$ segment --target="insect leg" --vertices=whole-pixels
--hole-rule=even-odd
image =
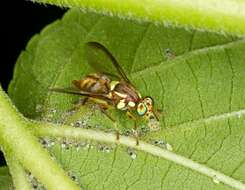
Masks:
[[[115,130],[116,128],[116,139],[119,140],[120,132],[119,134],[119,129],[118,129],[116,120],[106,111],[106,108],[100,105],[99,106],[99,107],[102,113],[103,113],[113,122],[114,126]]]
[[[89,98],[87,97],[85,97],[85,98],[81,100],[81,105],[85,105]]]
[[[85,105],[89,98],[87,97],[82,98],[84,99],[79,99],[79,100],[74,102],[73,105],[73,107],[68,111],[76,111],[80,109],[80,107]]]
[[[134,115],[134,114],[129,111],[126,112],[126,113],[128,117],[134,121],[134,129],[133,127],[134,131],[135,135],[134,133],[136,140],[136,145],[139,145],[139,136],[137,130],[137,122],[136,124],[137,119]]]

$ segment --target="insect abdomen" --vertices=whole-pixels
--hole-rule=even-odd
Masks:
[[[95,73],[96,74],[91,74],[86,76],[84,79],[78,80],[74,80],[73,83],[77,88],[83,91],[97,93],[101,93],[106,94],[108,93],[110,89],[109,86],[109,82],[110,82],[108,78],[103,75]]]

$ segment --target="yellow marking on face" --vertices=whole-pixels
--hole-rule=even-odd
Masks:
[[[119,101],[118,105],[117,103],[117,108],[120,109],[126,108],[124,107],[126,106],[125,102],[121,101]]]
[[[110,84],[110,89],[111,91],[114,90],[114,89],[119,82],[120,81],[111,81]]]
[[[122,98],[126,98],[128,96],[125,94],[123,94],[115,91],[115,94]]]
[[[130,107],[135,107],[135,103],[131,101],[129,101],[128,104]]]

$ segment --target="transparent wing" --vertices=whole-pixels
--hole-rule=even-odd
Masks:
[[[108,50],[106,47],[101,44],[97,42],[87,42],[85,46],[85,53],[87,57],[87,60],[90,66],[97,71],[112,77],[119,79],[121,79],[132,85],[132,84],[123,70],[116,59],[114,57]]]

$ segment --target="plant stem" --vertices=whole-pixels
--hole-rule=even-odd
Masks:
[[[122,1],[114,0],[46,0],[32,0],[35,2],[53,4],[62,7],[75,7],[108,15],[116,15],[125,18],[147,21],[152,21],[158,23],[163,23],[167,25],[171,25],[185,27],[188,29],[195,29],[211,31],[222,33],[228,33],[236,35],[245,35],[245,1],[225,0],[153,0],[126,0]]]
[[[27,177],[27,175],[25,171],[21,165],[15,160],[13,155],[10,156],[10,155],[5,154],[5,158],[6,160],[11,174],[15,189],[18,190],[30,190],[32,189]]]
[[[1,147],[5,154],[14,156],[14,159],[20,163],[23,167],[31,172],[47,189],[52,190],[58,189],[61,190],[76,190],[80,189],[65,173],[51,157],[48,152],[48,151],[41,147],[41,146],[37,139],[26,126],[30,124],[29,121],[19,114],[17,110],[13,107],[10,100],[0,87],[0,141]],[[9,158],[12,159],[13,157]]]

